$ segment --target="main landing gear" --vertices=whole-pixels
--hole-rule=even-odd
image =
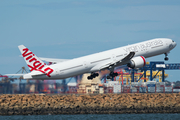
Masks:
[[[111,71],[109,75],[108,74],[107,79],[112,79],[112,78],[117,76],[119,74],[117,72],[113,72]]]
[[[166,53],[165,52],[165,56],[164,60],[167,61],[170,59],[167,57],[169,55]]]
[[[110,73],[106,78],[109,79],[111,79],[117,76],[119,74],[116,72],[114,72],[114,68],[116,67],[113,66],[111,66],[109,67]]]
[[[92,80],[94,78],[99,76],[99,73],[91,73],[91,75],[87,77],[88,80]]]

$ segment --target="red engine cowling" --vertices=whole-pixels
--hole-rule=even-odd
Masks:
[[[145,66],[146,65],[146,61],[144,57],[142,56],[137,56],[139,57],[135,57],[130,60],[130,62],[126,65],[129,67],[134,69],[135,68],[140,68]]]

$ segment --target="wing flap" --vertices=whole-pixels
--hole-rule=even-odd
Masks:
[[[90,70],[93,72],[98,71],[104,69],[106,69],[110,67],[116,67],[122,65],[127,64],[127,63],[130,59],[134,57],[135,53],[136,52],[130,52],[127,56],[120,60],[116,61],[112,61],[100,64],[99,64],[95,66]]]
[[[135,53],[136,52],[130,52],[128,55],[121,60],[116,62],[117,66],[126,64],[130,59],[134,57]]]

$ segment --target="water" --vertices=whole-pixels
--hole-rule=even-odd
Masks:
[[[25,116],[21,115],[7,116],[0,116],[0,120],[179,120],[180,118],[180,114],[89,114],[85,115],[29,115]]]

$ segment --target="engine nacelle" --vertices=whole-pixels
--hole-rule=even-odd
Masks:
[[[146,61],[144,57],[142,56],[137,56],[139,57],[135,57],[130,60],[130,62],[126,65],[129,67],[134,69],[135,68],[140,68],[145,66],[146,65]]]

